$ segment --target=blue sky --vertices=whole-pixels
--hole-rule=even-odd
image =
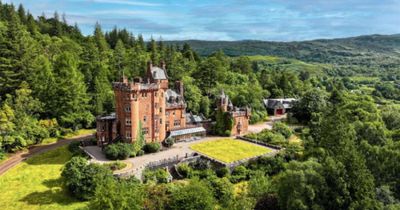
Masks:
[[[55,11],[66,14],[67,21],[72,24],[77,23],[84,34],[92,34],[94,23],[99,22],[105,30],[109,30],[116,26],[120,28],[126,28],[135,34],[141,33],[146,38],[152,36],[156,39],[171,40],[199,39],[204,40],[242,40],[246,39],[261,40],[283,41],[306,40],[322,38],[333,38],[372,34],[391,34],[400,33],[400,0],[265,0],[147,0],[13,0],[2,0],[3,3],[23,4],[27,10],[36,16],[44,13],[48,16],[52,16]]]

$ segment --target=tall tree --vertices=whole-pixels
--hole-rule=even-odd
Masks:
[[[77,67],[78,63],[78,57],[68,52],[64,52],[57,56],[54,65],[54,70],[56,78],[57,89],[56,90],[56,95],[58,95],[57,101],[52,108],[54,111],[55,117],[58,118],[62,125],[70,127],[81,127],[79,126],[88,127],[93,121],[93,117],[89,111],[89,96],[87,95],[82,73],[78,71]]]

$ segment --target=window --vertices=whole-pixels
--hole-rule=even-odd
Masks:
[[[130,118],[126,118],[126,125],[131,125],[131,119]]]
[[[156,91],[154,95],[155,95],[156,98],[157,96],[157,92]]]
[[[147,120],[147,116],[144,116],[143,121],[146,122]]]
[[[160,118],[160,124],[162,124],[162,118]]]
[[[129,131],[126,132],[126,137],[127,139],[131,139],[131,132]]]
[[[160,106],[159,111],[161,114],[162,112],[162,108]]]
[[[128,104],[126,105],[125,106],[125,112],[130,112],[131,110],[131,108],[129,104]]]
[[[147,128],[143,128],[142,131],[144,135],[147,135],[149,133],[149,129]]]
[[[173,111],[173,116],[175,116],[175,111]]]
[[[180,127],[180,120],[174,120],[174,127]]]

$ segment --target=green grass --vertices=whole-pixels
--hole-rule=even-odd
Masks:
[[[243,159],[252,157],[257,156],[271,152],[271,150],[265,147],[239,140],[227,139],[220,139],[222,140],[209,141],[196,144],[192,145],[190,148],[203,154],[216,159],[223,162],[228,163]]]
[[[19,164],[5,173],[0,178],[1,199],[0,200],[0,209],[8,210],[31,209],[29,210],[40,209],[49,209],[53,210],[60,209],[78,209],[85,208],[87,203],[78,201],[68,195],[68,193],[66,189],[62,187],[61,170],[65,162],[67,162],[73,155],[68,151],[67,146],[61,147],[33,157]]]
[[[80,129],[72,133],[65,135],[64,138],[72,138],[76,136],[91,134],[93,134],[97,131],[94,129]]]

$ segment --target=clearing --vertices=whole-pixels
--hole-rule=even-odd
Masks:
[[[210,141],[194,144],[189,148],[209,157],[214,158],[225,163],[229,163],[240,160],[253,157],[262,155],[273,151],[268,148],[258,145],[243,141],[239,140],[227,139],[219,139],[221,140]]]
[[[63,166],[73,156],[68,150],[66,145],[58,148],[35,156],[19,164],[5,173],[0,178],[1,199],[0,200],[0,209],[14,210],[25,209],[53,209],[76,209],[85,208],[87,203],[78,201],[67,194],[69,193],[62,186],[61,170]]]

